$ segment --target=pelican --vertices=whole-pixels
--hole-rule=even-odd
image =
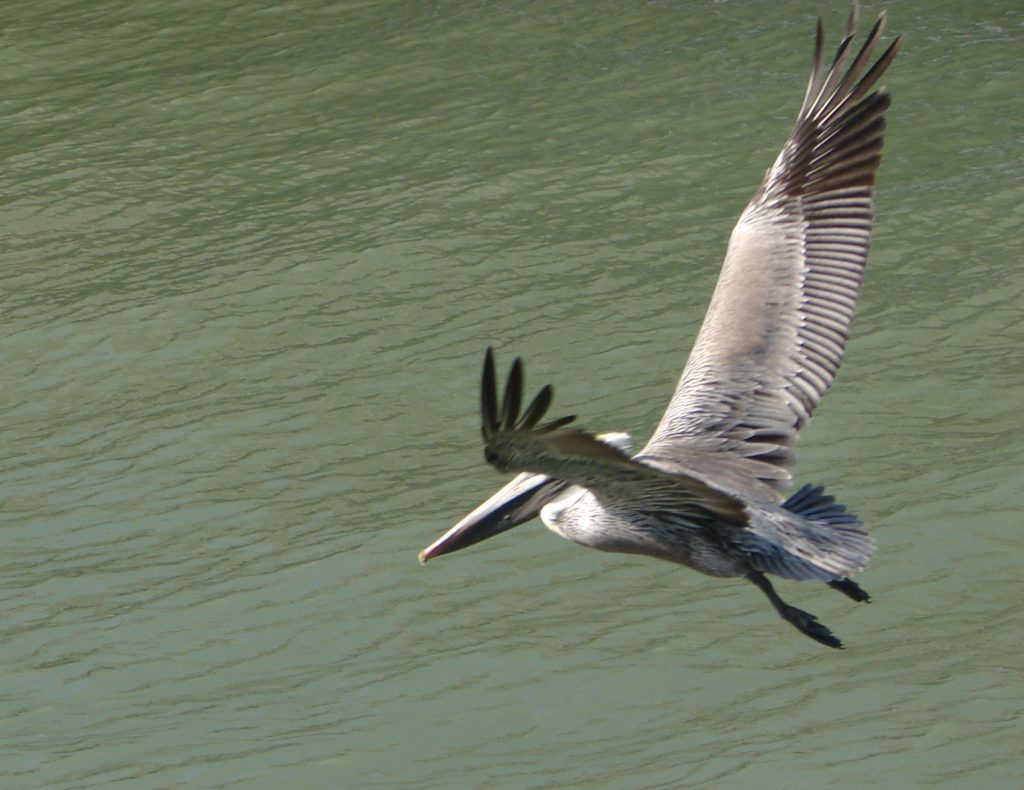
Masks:
[[[895,57],[902,39],[898,36],[872,64],[872,54],[882,37],[885,15],[880,15],[856,55],[852,44],[858,23],[855,3],[831,66],[823,67],[824,27],[819,18],[810,80],[792,133],[732,231],[723,266],[710,306],[668,407],[647,444],[634,455],[627,433],[592,434],[570,426],[575,416],[541,422],[552,401],[553,387],[545,385],[523,410],[523,362],[514,360],[500,400],[493,351],[486,350],[481,387],[482,432],[485,460],[497,470],[519,474],[419,554],[421,562],[471,545],[539,516],[547,528],[566,539],[597,550],[642,555],[678,563],[714,577],[745,578],[759,588],[782,618],[813,640],[836,649],[844,645],[815,615],[783,602],[766,576],[823,582],[859,603],[870,597],[850,576],[866,569],[876,547],[863,522],[817,485],[806,484],[786,499],[798,435],[833,382],[841,362],[858,298],[871,237],[873,184],[880,161],[889,95],[884,88],[872,89]]]

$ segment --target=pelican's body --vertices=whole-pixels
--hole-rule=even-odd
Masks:
[[[539,515],[547,527],[564,538],[597,550],[644,555],[679,563],[714,577],[744,577],[759,587],[785,619],[813,639],[836,648],[842,643],[812,615],[782,602],[765,575],[823,581],[859,602],[869,598],[848,576],[866,568],[875,546],[862,522],[818,488],[807,484],[785,500],[782,493],[789,485],[797,435],[832,382],[841,361],[858,297],[870,237],[872,185],[879,164],[888,94],[881,89],[868,93],[897,53],[898,37],[869,69],[870,56],[882,33],[881,16],[852,62],[850,47],[856,24],[855,8],[831,68],[823,69],[823,32],[819,21],[814,67],[795,129],[733,231],[721,275],[704,322],[670,404],[645,448],[633,456],[627,434],[593,435],[567,427],[573,417],[538,424],[552,401],[552,389],[545,386],[522,414],[522,364],[515,360],[500,404],[493,355],[486,353],[481,397],[486,461],[500,470],[521,473],[420,554],[423,561],[470,545]]]

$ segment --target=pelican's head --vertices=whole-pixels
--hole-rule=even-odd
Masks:
[[[541,474],[521,473],[497,492],[467,515],[437,540],[418,554],[421,564],[435,557],[467,547],[519,525],[537,516],[543,506],[559,495],[568,485]]]
[[[437,540],[418,554],[420,562],[426,563],[429,559],[467,547],[519,525],[536,517],[544,506],[561,498],[570,487],[568,483],[541,474],[521,473],[497,492],[467,515]],[[627,454],[631,452],[631,437],[624,433],[608,433],[596,435],[599,440]]]

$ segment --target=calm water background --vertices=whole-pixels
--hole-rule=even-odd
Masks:
[[[557,384],[556,410],[580,413],[584,426],[648,433],[664,407],[710,296],[731,226],[787,134],[805,85],[816,14],[823,14],[834,43],[846,12],[845,2],[269,2],[73,3],[42,0],[2,6],[2,42],[0,460],[0,785],[7,787],[321,786],[670,788],[712,781],[728,786],[920,785],[1019,787],[1024,776],[1022,386],[1024,363],[1024,107],[1020,87],[1024,10],[1016,1],[890,3],[890,29],[909,36],[885,83],[894,93],[869,274],[846,365],[802,443],[798,480],[824,482],[873,524],[881,550],[862,582],[876,601],[860,608],[820,586],[782,583],[784,597],[815,612],[848,643],[843,653],[823,649],[781,622],[751,585],[706,578],[666,564],[583,551],[533,524],[421,569],[415,553],[502,481],[480,462],[475,390],[483,347],[526,356],[530,382]]]

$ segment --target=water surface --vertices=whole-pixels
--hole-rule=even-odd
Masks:
[[[529,382],[557,384],[556,410],[578,413],[584,426],[646,435],[658,419],[701,320],[732,224],[786,136],[802,95],[818,12],[835,38],[847,10],[842,2],[594,3],[63,3],[43,0],[4,11],[2,113],[2,443],[0,782],[6,787],[323,786],[610,787],[896,785],[1018,787],[1022,773],[1021,436],[1023,338],[1021,12],[1018,2],[890,4],[890,27],[908,38],[885,83],[895,95],[878,191],[878,223],[860,315],[840,379],[802,439],[797,478],[825,483],[874,526],[880,553],[860,580],[876,600],[861,608],[819,586],[782,584],[783,596],[817,613],[849,646],[829,652],[782,624],[754,588],[649,561],[582,551],[532,524],[421,569],[415,553],[502,481],[480,462],[475,390],[483,347],[526,357]]]

